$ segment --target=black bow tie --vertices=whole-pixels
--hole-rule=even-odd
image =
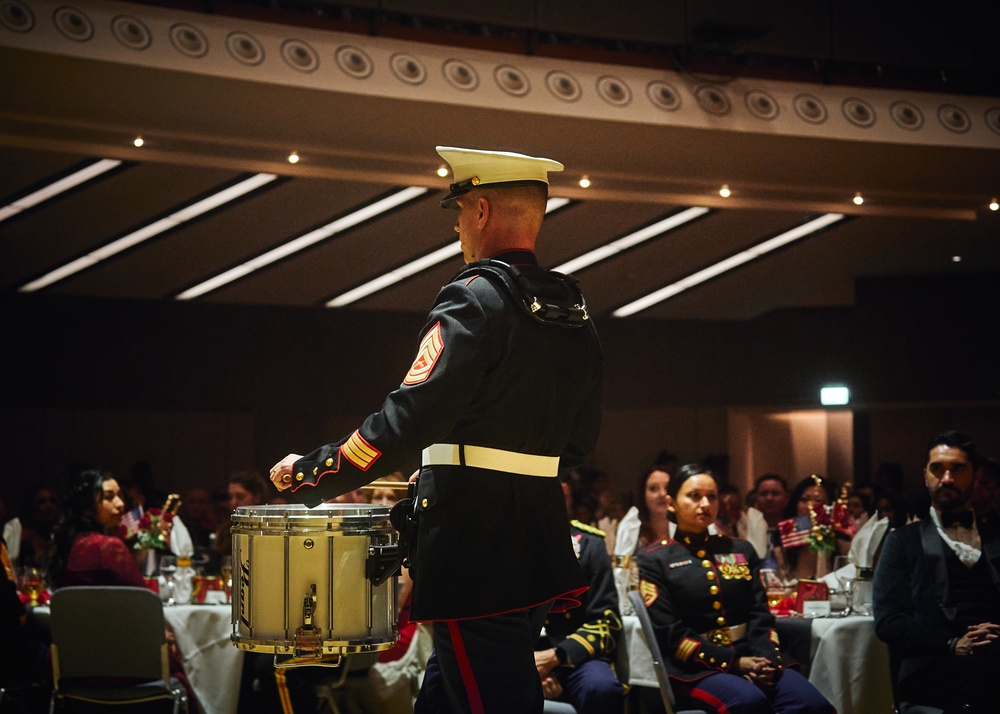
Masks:
[[[941,513],[941,517],[942,527],[946,528],[960,526],[969,529],[973,526],[974,514],[970,509],[966,511],[951,513]]]

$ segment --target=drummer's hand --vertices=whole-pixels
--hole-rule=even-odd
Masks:
[[[290,489],[295,462],[302,456],[298,454],[289,454],[283,459],[275,464],[270,471],[270,479],[273,485],[280,491]]]

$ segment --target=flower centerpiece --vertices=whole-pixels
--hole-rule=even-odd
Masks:
[[[843,486],[836,502],[832,505],[822,505],[817,509],[810,502],[809,507],[809,516],[811,524],[808,539],[810,550],[816,552],[832,552],[836,546],[835,540],[838,534],[848,539],[852,538],[855,532],[855,524],[847,510],[847,502],[851,487],[850,482]],[[818,481],[819,477],[813,475],[813,479]]]
[[[141,506],[125,514],[120,525],[122,538],[132,544],[132,548],[137,551],[146,550],[168,551],[170,531],[173,519],[181,503],[178,494],[169,494],[163,508],[151,508],[144,511]]]

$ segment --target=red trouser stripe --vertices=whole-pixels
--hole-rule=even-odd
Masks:
[[[694,688],[690,693],[691,697],[699,701],[703,702],[709,706],[713,707],[717,714],[730,714],[724,702],[707,692],[698,688]]]
[[[484,709],[479,690],[458,626],[458,622],[449,620],[448,625],[449,633],[454,650],[456,659],[467,694],[472,714],[484,714]]]

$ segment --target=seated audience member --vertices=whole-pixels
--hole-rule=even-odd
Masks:
[[[856,529],[860,529],[869,519],[874,509],[866,492],[855,490],[849,496],[847,500],[847,506],[848,512],[854,522]]]
[[[263,478],[255,470],[244,470],[231,473],[227,480],[225,517],[220,519],[216,529],[215,546],[216,551],[222,555],[231,554],[232,550],[231,527],[231,513],[240,507],[266,504],[266,497],[272,493]]]
[[[755,493],[754,506],[748,509],[747,513],[749,522],[764,521],[766,532],[763,537],[764,543],[758,543],[756,534],[748,536],[762,560],[761,567],[782,572],[785,566],[778,524],[784,517],[784,511],[789,499],[788,485],[783,477],[775,473],[765,473],[757,478],[753,489]],[[762,546],[764,553],[761,555]]]
[[[669,521],[667,505],[667,487],[671,475],[658,466],[645,470],[638,480],[636,491],[636,505],[628,512],[619,525],[617,552],[624,552],[623,548],[627,547],[630,553],[638,553],[653,543],[668,540],[671,536],[673,524]],[[629,528],[629,523],[637,518],[639,523],[638,530]]]
[[[743,509],[743,500],[739,489],[734,485],[727,483],[722,483],[719,487],[719,504],[718,519],[715,524],[719,534],[735,538],[747,539],[747,519]]]
[[[196,550],[204,551],[211,548],[214,540],[213,536],[218,526],[214,512],[212,495],[207,489],[200,487],[195,487],[185,490],[182,499],[182,505],[185,522]]]
[[[1000,535],[995,524],[981,520],[971,504],[980,457],[975,443],[966,435],[952,431],[934,435],[927,445],[924,481],[932,503],[927,518],[893,530],[887,535],[872,583],[876,635],[887,644],[896,669],[895,694],[897,701],[936,706],[951,712],[985,713],[997,711],[996,683],[1000,670],[1000,591]]]
[[[624,712],[624,687],[616,678],[612,665],[622,626],[617,603],[618,598],[613,579],[610,559],[603,541],[604,532],[575,520],[571,524],[571,536],[575,550],[590,587],[582,597],[580,606],[562,613],[550,614],[545,623],[546,636],[535,651],[536,667],[542,680],[544,698],[569,702],[579,714],[611,714]],[[563,488],[567,504],[567,514],[572,513],[570,485],[564,481]]]
[[[49,552],[52,533],[62,515],[60,502],[56,490],[47,486],[40,486],[27,493],[20,515],[9,520],[3,525],[3,537],[7,544],[9,557],[14,567],[44,567],[44,560]]]
[[[814,474],[801,480],[791,493],[784,513],[784,519],[792,519],[809,515],[811,506],[814,512],[832,505],[838,493],[837,486],[830,478]],[[783,548],[788,575],[796,579],[813,579],[827,574],[831,568],[832,554],[827,551],[814,551],[804,542],[800,545]]]
[[[118,534],[125,507],[118,481],[109,473],[97,470],[85,470],[70,478],[65,488],[63,517],[54,535],[49,572],[51,580],[55,587],[82,585],[123,585],[145,587],[145,581],[133,555]]]
[[[991,457],[986,457],[981,460],[981,464],[974,487],[972,499],[974,511],[982,518],[994,521],[1000,517],[1000,461]]]
[[[718,486],[714,474],[697,464],[686,464],[672,475],[668,488],[668,509],[676,517],[677,529],[672,542],[654,544],[636,558],[641,578],[640,587],[677,700],[677,709],[697,709],[716,713],[773,712],[801,712],[833,714],[834,709],[808,680],[783,661],[776,631],[759,574],[759,558],[748,542],[708,532],[718,515]]]

